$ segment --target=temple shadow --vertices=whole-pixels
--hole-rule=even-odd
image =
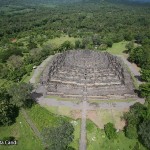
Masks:
[[[136,75],[138,76],[134,76],[137,80],[142,82],[143,81],[140,75]]]
[[[37,100],[35,99],[39,98],[43,96],[43,93],[32,92],[32,94],[31,95],[34,100]]]

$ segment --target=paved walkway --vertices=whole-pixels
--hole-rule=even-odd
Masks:
[[[138,83],[138,84],[142,84],[143,83],[139,80],[141,75],[138,68],[135,64],[128,61],[127,58],[123,57],[125,56],[119,55],[118,55],[128,67],[129,68],[131,72],[134,76],[136,79]]]
[[[82,107],[82,111],[81,126],[81,130],[80,135],[81,133],[80,138],[80,148],[78,149],[82,150],[86,150],[86,122],[87,108],[87,90],[85,89],[87,89],[86,85],[85,85],[83,93],[83,98]]]
[[[63,106],[70,107],[74,109],[78,109],[82,110],[81,129],[80,146],[80,150],[86,150],[86,120],[87,110],[95,110],[99,108],[102,109],[111,109],[111,110],[116,108],[117,109],[123,109],[128,108],[136,102],[139,102],[144,103],[144,99],[137,98],[135,101],[129,102],[115,102],[111,104],[106,102],[102,103],[91,104],[87,102],[87,95],[86,88],[86,84],[85,82],[85,87],[83,91],[83,98],[82,103],[78,104],[75,103],[70,101],[58,101],[57,99],[49,98],[45,98],[46,92],[45,87],[40,85],[32,94],[33,97],[40,105],[45,106],[45,105],[52,106]],[[46,64],[50,61],[51,57],[50,55],[37,69],[36,69],[33,76],[30,81],[30,83],[36,83],[36,80],[38,76],[43,70],[44,69]],[[128,66],[132,73],[136,78],[136,80],[140,76],[140,72],[123,56],[118,56],[121,57],[125,64]],[[39,137],[40,137],[39,132],[36,128],[28,118],[24,111],[23,113],[26,118],[26,119],[31,127],[37,135]],[[140,85],[141,83],[141,81],[137,80]]]
[[[70,101],[57,100],[56,98],[45,98],[45,93],[46,91],[44,86],[39,86],[39,88],[35,89],[37,90],[32,93],[33,98],[41,105],[44,106],[48,105],[46,106],[62,106],[69,107],[73,109],[75,109],[82,110],[83,106],[82,101],[81,103],[77,103]],[[102,101],[99,103],[88,103],[87,101],[86,106],[86,110],[95,110],[99,108],[102,109],[111,109],[112,107],[110,107],[110,103],[106,101],[102,102]],[[139,102],[144,103],[144,99],[138,98],[137,97],[135,101],[125,102],[113,102],[113,106],[114,110],[115,108],[118,109],[122,110],[128,108],[136,102]],[[85,95],[87,93],[84,93],[84,97]]]
[[[34,71],[34,73],[31,79],[30,78],[30,83],[34,84],[37,83],[37,80],[42,72],[46,66],[50,61],[52,59],[53,55],[51,55],[46,59],[38,66],[37,67]]]

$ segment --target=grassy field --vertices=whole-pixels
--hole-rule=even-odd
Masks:
[[[65,116],[61,116],[64,114],[61,114],[61,115],[54,113],[57,112],[51,109],[48,110],[38,105],[36,105],[34,106],[26,112],[28,112],[28,114],[32,120],[39,130],[39,131],[43,131],[41,130],[46,127],[50,127],[59,126],[62,122],[63,121],[75,122],[77,123],[73,124],[75,129],[74,133],[74,137],[75,137],[72,143],[71,142],[71,146],[72,146],[76,149],[78,149],[79,144],[80,130],[80,120],[74,120]],[[65,112],[63,108],[61,108],[63,112]]]
[[[99,128],[103,129],[104,125],[105,124],[109,122],[114,123],[116,128],[119,129],[123,129],[123,128],[125,124],[124,120],[121,119],[123,115],[123,113],[127,111],[127,110],[122,111],[124,110],[110,109],[99,109],[95,110],[89,110],[88,113],[87,118],[94,122]]]
[[[32,77],[34,73],[34,71],[33,69],[29,76],[27,74],[23,76],[22,80],[20,81],[22,82],[29,83],[29,82]]]
[[[46,109],[51,112],[55,114],[60,115],[66,116],[72,118],[71,111],[73,110],[71,108],[63,106],[45,106]]]
[[[117,132],[117,140],[116,138],[113,142],[113,140],[109,140],[106,136],[104,130],[99,129],[92,121],[88,120],[87,121],[87,150],[131,150],[133,149],[136,144],[137,146],[138,141],[135,139],[130,139],[126,138],[123,132],[121,130],[118,134]],[[140,146],[140,150],[146,150],[141,144]]]
[[[112,54],[117,55],[122,55],[123,53],[126,49],[125,45],[126,47],[126,43],[127,44],[129,43],[126,41],[121,41],[123,42],[115,43],[111,46],[113,47],[107,49],[106,51]]]
[[[15,137],[16,140],[18,140],[18,145],[14,146],[1,146],[0,144],[0,150],[7,150],[5,149],[10,150],[8,149],[13,150],[32,150],[33,148],[37,150],[42,150],[43,148],[41,141],[36,137],[35,136],[32,130],[29,126],[21,113],[20,114],[17,119],[15,124],[11,125],[12,126],[0,127],[0,138],[3,139],[4,137],[8,137],[11,136]]]
[[[44,45],[50,45],[55,48],[57,48],[63,43],[66,41],[70,41],[73,45],[74,44],[76,40],[81,40],[79,38],[69,37],[68,35],[64,35],[59,38],[57,38],[51,39],[44,43]]]
[[[52,113],[44,108],[37,104],[35,105],[30,109],[26,112],[28,112],[28,114],[39,130],[42,131],[43,128],[48,127],[52,127],[60,125],[62,121],[69,121],[72,119],[63,116],[59,116]]]
[[[63,106],[59,107],[49,106],[45,106],[46,109],[54,114],[59,115],[61,115],[69,117],[74,119],[72,111],[72,109],[67,107],[61,107]],[[75,148],[77,150],[78,150],[79,144],[80,132],[81,120],[79,119],[75,120],[70,121],[74,124],[73,125],[75,130],[74,133],[74,139],[72,143],[69,145]]]
[[[79,145],[80,133],[81,120],[72,121],[75,122],[73,124],[75,125],[73,125],[75,130],[74,133],[74,139],[72,143],[69,145],[74,148],[76,149],[74,150],[78,150],[79,149]]]
[[[110,100],[112,99],[108,100],[100,100],[96,99],[98,100],[94,99],[96,100],[88,100],[89,103],[99,103],[97,104],[102,103],[108,103],[121,102],[132,102],[136,100],[133,99],[116,99],[112,100],[114,99]]]
[[[68,98],[64,98],[59,96],[51,95],[47,95],[46,98],[50,98],[55,99],[59,101],[69,101],[77,103],[80,103],[82,101],[78,99]]]

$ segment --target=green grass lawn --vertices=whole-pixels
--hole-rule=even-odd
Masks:
[[[81,120],[79,119],[75,120],[70,121],[72,122],[76,122],[74,123],[73,124],[75,130],[74,133],[74,139],[72,143],[69,145],[75,148],[77,150],[78,150],[79,145],[80,133]],[[48,106],[45,106],[46,109],[51,112],[57,115],[63,115],[71,118],[72,117],[71,114],[71,108],[66,107],[62,107],[61,105],[61,107],[57,107],[51,106],[52,107]]]
[[[55,114],[60,115],[66,116],[71,118],[72,116],[71,115],[71,111],[72,109],[68,107],[62,106],[44,106],[47,110]]]
[[[18,139],[18,145],[14,146],[1,146],[0,144],[0,150],[7,150],[5,149],[10,150],[8,149],[13,150],[30,150],[34,149],[38,150],[42,150],[43,148],[41,141],[35,136],[32,130],[29,126],[21,113],[20,114],[17,119],[16,122],[16,123],[12,124],[14,125],[4,127],[0,127],[0,139],[4,139],[2,138],[12,136],[16,138],[17,141]]]
[[[109,103],[122,102],[132,102],[136,100],[132,99],[114,99],[110,100],[112,99],[108,100],[100,100],[96,99],[98,100],[94,99],[96,100],[88,100],[89,103],[99,103],[97,104],[102,103]]]
[[[66,41],[70,41],[73,45],[74,44],[76,40],[81,40],[79,38],[69,37],[68,35],[64,35],[59,38],[57,38],[51,39],[44,43],[44,45],[51,45],[55,48],[57,48],[63,43]]]
[[[20,81],[22,82],[29,83],[29,82],[32,77],[34,73],[34,69],[33,69],[29,76],[27,74],[23,76],[22,80]]]
[[[69,121],[72,119],[62,116],[56,115],[52,113],[44,108],[37,104],[35,105],[31,108],[32,109],[27,110],[28,114],[39,130],[40,131],[42,131],[43,128],[48,127],[52,127],[60,125],[62,121]]]
[[[32,107],[32,108],[27,111],[28,113],[28,114],[32,120],[39,130],[40,131],[42,131],[43,128],[48,127],[52,127],[59,126],[62,122],[63,121],[70,121],[68,122],[76,121],[77,123],[78,124],[74,125],[75,130],[74,133],[74,139],[72,143],[71,142],[71,146],[75,148],[77,150],[79,145],[80,129],[80,120],[74,120],[68,117],[52,113],[53,112],[57,111],[55,110],[56,111],[48,110],[46,109],[37,104]]]
[[[115,55],[119,55],[123,54],[124,53],[122,52],[126,50],[125,46],[126,46],[127,43],[128,45],[128,41],[121,41],[123,42],[115,43],[111,46],[113,47],[107,49],[106,51],[110,53]]]
[[[57,96],[53,95],[46,95],[46,98],[50,98],[55,99],[59,101],[69,101],[77,103],[80,103],[81,101],[82,100],[70,98],[65,98],[55,95]]]
[[[78,150],[79,148],[80,132],[81,120],[80,121],[79,119],[74,122],[77,123],[73,125],[75,130],[74,131],[74,139],[70,145],[72,147],[76,149],[74,150]]]
[[[136,139],[130,139],[126,138],[123,132],[124,131],[120,131],[118,134],[117,132],[117,140],[116,138],[113,142],[113,140],[109,140],[106,136],[104,130],[99,129],[92,121],[88,120],[87,121],[87,150],[132,150],[134,147],[138,142]],[[146,150],[146,148],[144,148],[141,144],[140,146],[140,150]]]

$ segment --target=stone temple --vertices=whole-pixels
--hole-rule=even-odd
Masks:
[[[130,74],[127,70],[125,66],[119,57],[110,54],[106,52],[101,52],[89,50],[71,50],[63,53],[60,53],[54,56],[52,60],[48,65],[44,71],[41,77],[41,84],[45,86],[47,91],[47,95],[58,95],[64,97],[71,97],[78,98],[82,97],[86,86],[87,97],[95,99],[111,99],[115,98],[116,99],[133,97],[135,96],[133,83]]]

